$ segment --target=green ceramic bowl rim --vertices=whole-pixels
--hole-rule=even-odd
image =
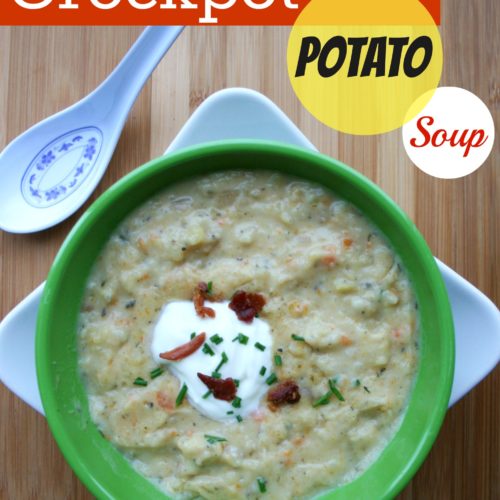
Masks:
[[[78,444],[66,429],[63,405],[69,402],[59,401],[54,375],[55,368],[51,356],[50,340],[52,320],[59,314],[58,300],[63,292],[61,282],[66,271],[71,270],[71,263],[81,246],[88,244],[88,237],[93,225],[100,222],[109,209],[134,190],[136,185],[153,177],[159,172],[197,159],[251,154],[274,156],[307,163],[310,167],[334,173],[336,177],[354,186],[355,190],[370,198],[401,232],[402,236],[415,250],[414,255],[427,272],[425,277],[413,276],[415,282],[426,279],[426,285],[432,292],[437,314],[435,320],[438,325],[442,351],[439,361],[439,378],[432,387],[426,389],[432,391],[433,407],[419,410],[428,416],[428,422],[407,463],[395,466],[395,471],[387,470],[387,476],[382,479],[383,492],[378,495],[382,498],[392,498],[402,489],[416,472],[428,453],[438,433],[446,412],[452,385],[454,365],[454,337],[452,316],[447,294],[439,269],[425,241],[411,220],[381,189],[361,174],[340,162],[324,155],[280,143],[253,141],[224,141],[196,146],[156,159],[133,171],[113,185],[90,206],[68,235],[55,259],[48,276],[38,314],[37,331],[35,346],[38,383],[43,405],[50,428],[63,454],[75,472],[91,492],[99,498],[121,498],[113,493],[114,485],[105,485],[96,480],[92,464],[82,462],[79,456]],[[366,473],[380,461],[381,457],[354,481],[325,494],[325,498],[352,498],[355,491],[358,498],[370,497],[370,484],[364,484]],[[405,429],[405,434],[400,438],[401,429],[383,453],[395,453],[398,439],[402,440],[409,430]],[[272,162],[264,169],[273,171]],[[412,397],[410,401],[410,406],[416,398]],[[292,170],[289,175],[298,175]],[[116,483],[121,481],[115,476]]]

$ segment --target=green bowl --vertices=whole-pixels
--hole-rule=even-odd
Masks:
[[[444,417],[449,399],[454,367],[454,336],[451,312],[444,284],[434,259],[422,236],[411,221],[385,193],[363,176],[341,163],[323,155],[276,143],[249,141],[227,141],[194,147],[152,161],[129,174],[109,189],[86,211],[65,240],[49,273],[39,310],[36,339],[36,359],[38,383],[47,420],[60,449],[78,476],[95,496],[104,499],[165,499],[164,495],[146,479],[136,472],[115,448],[103,438],[90,418],[86,393],[77,367],[77,323],[85,285],[94,262],[114,229],[134,209],[171,184],[200,174],[229,169],[267,169],[301,177],[322,184],[359,208],[385,235],[400,258],[410,277],[419,304],[420,320],[420,359],[415,383],[407,411],[400,429],[377,460],[360,476],[352,482],[320,496],[329,499],[368,499],[391,498],[399,492],[415,473],[432,446]]]

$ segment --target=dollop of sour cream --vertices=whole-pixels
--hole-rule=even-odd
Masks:
[[[228,308],[229,301],[205,304],[215,310],[215,318],[200,318],[196,313],[193,303],[189,301],[174,301],[165,305],[153,330],[152,336],[151,349],[154,360],[160,364],[166,364],[179,381],[187,386],[187,397],[191,404],[203,415],[218,421],[232,421],[239,415],[243,418],[257,409],[260,401],[269,388],[265,381],[272,372],[272,339],[268,322],[256,317],[250,324],[240,321],[234,311]],[[228,359],[218,370],[222,378],[233,378],[239,382],[236,395],[241,401],[240,407],[235,407],[232,403],[214,398],[212,394],[204,398],[208,390],[207,386],[196,376],[200,373],[211,376],[223,359],[223,352]],[[206,342],[210,349],[203,347],[180,361],[165,361],[158,355],[175,348],[189,341],[193,332],[197,334],[206,332]],[[219,344],[210,338],[218,334]],[[212,350],[213,356],[206,352]],[[249,338],[244,344],[245,337]]]

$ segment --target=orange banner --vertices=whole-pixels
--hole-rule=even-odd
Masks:
[[[300,12],[312,0],[3,0],[2,13],[0,17],[0,25],[180,25],[292,25]],[[439,26],[440,20],[440,0],[420,0],[429,11]]]

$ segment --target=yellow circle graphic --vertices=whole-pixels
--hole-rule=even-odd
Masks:
[[[427,92],[430,99],[440,80],[443,60],[440,34],[430,14],[418,0],[353,0],[349,1],[327,0],[312,0],[298,17],[289,37],[287,56],[288,72],[293,89],[302,103],[316,118],[332,128],[349,134],[370,135],[387,132],[400,127],[415,116],[428,102],[421,101],[421,108],[408,111],[417,98]]]

